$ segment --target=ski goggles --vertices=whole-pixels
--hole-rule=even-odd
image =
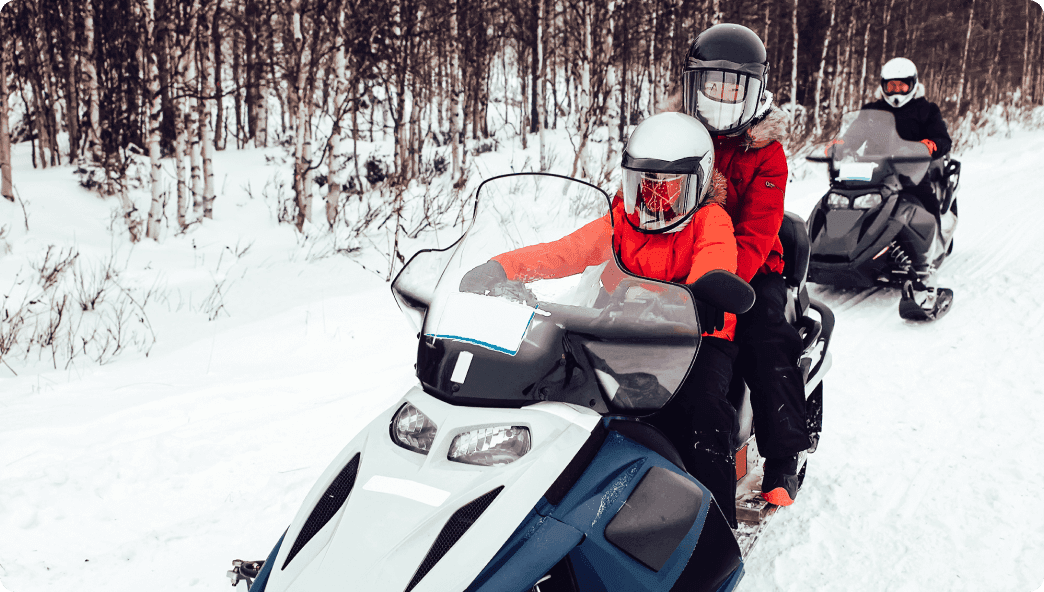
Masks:
[[[882,87],[886,95],[903,94],[907,94],[910,90],[914,82],[913,77],[904,79],[882,80]]]

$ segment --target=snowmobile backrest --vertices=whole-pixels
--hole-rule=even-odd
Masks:
[[[810,252],[810,241],[804,220],[798,215],[791,212],[786,212],[779,232],[779,236],[783,249],[784,268],[782,274],[785,280],[786,285],[799,288],[804,281],[808,271]]]

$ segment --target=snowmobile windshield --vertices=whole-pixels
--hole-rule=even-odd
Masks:
[[[486,181],[479,187],[467,232],[448,249],[420,252],[404,268],[391,286],[400,305],[419,330],[417,374],[428,393],[458,404],[518,406],[537,401],[557,401],[577,404],[604,412],[644,414],[660,409],[675,394],[687,374],[700,343],[700,330],[691,295],[683,286],[637,277],[621,270],[612,246],[612,219],[608,194],[595,186],[565,177],[538,173],[501,176]],[[582,241],[571,234],[587,224]],[[489,264],[495,257],[504,263]],[[504,269],[503,274],[486,271]]]
[[[930,165],[931,157],[924,143],[903,140],[896,131],[894,115],[890,111],[866,109],[846,114],[842,121],[841,131],[820,154],[826,154],[831,160],[832,173],[838,181],[875,182],[893,170],[902,178],[905,184],[916,185],[922,180]]]

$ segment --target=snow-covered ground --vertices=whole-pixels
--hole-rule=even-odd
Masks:
[[[113,204],[79,188],[68,168],[32,170],[24,145],[16,149],[15,177],[27,211],[0,199],[0,226],[8,225],[9,253],[0,247],[0,287],[7,291],[17,273],[49,244],[78,246],[83,262],[102,261],[116,249],[126,284],[159,285],[147,315],[156,339],[147,356],[134,350],[101,367],[82,360],[56,370],[47,358],[0,372],[0,590],[227,590],[225,572],[233,558],[264,558],[317,476],[357,431],[413,384],[414,337],[390,296],[387,281],[345,256],[314,258],[313,246],[273,218],[272,204],[257,196],[257,187],[270,175],[260,151],[219,152],[216,218],[183,234],[131,246],[110,230]],[[1044,486],[1044,447],[1038,427],[1044,420],[1044,263],[1040,254],[1044,193],[1039,182],[1039,155],[1044,153],[1044,132],[1025,132],[990,140],[960,156],[964,163],[956,247],[938,279],[956,294],[953,311],[934,325],[914,325],[899,319],[895,292],[812,290],[835,311],[834,366],[826,379],[825,430],[797,504],[779,513],[748,562],[741,590],[1033,591],[1044,581],[1044,515],[1036,504]],[[814,170],[788,188],[788,208],[806,217],[826,186],[825,175]],[[523,157],[513,154],[481,161],[482,176],[506,172]],[[252,181],[254,198],[240,188]]]

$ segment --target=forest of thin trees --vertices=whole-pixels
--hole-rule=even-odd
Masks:
[[[791,119],[790,142],[793,146],[827,132],[843,114],[872,99],[884,61],[901,55],[916,61],[928,95],[951,121],[1000,105],[1017,109],[1044,104],[1044,21],[1039,6],[1028,0],[483,0],[13,0],[0,13],[0,194],[13,201],[17,185],[10,167],[11,142],[30,142],[34,167],[75,164],[87,186],[120,198],[132,239],[157,238],[163,201],[159,172],[161,158],[175,159],[177,226],[182,229],[210,218],[215,197],[213,153],[230,148],[284,146],[293,170],[293,221],[299,229],[312,215],[313,201],[325,203],[326,219],[333,225],[342,198],[378,183],[401,187],[420,174],[426,148],[445,147],[444,171],[462,187],[468,175],[468,146],[494,137],[500,142],[538,143],[544,164],[544,129],[566,129],[575,137],[572,173],[592,179],[583,154],[596,129],[606,129],[611,143],[625,136],[627,126],[664,107],[675,93],[686,50],[700,30],[719,22],[737,22],[754,30],[767,45],[771,67],[767,86]],[[139,213],[127,197],[134,157],[151,163],[141,182],[152,192],[151,207]],[[358,142],[391,141],[395,157],[383,168],[358,156]],[[513,111],[517,125],[490,129],[490,105]]]

